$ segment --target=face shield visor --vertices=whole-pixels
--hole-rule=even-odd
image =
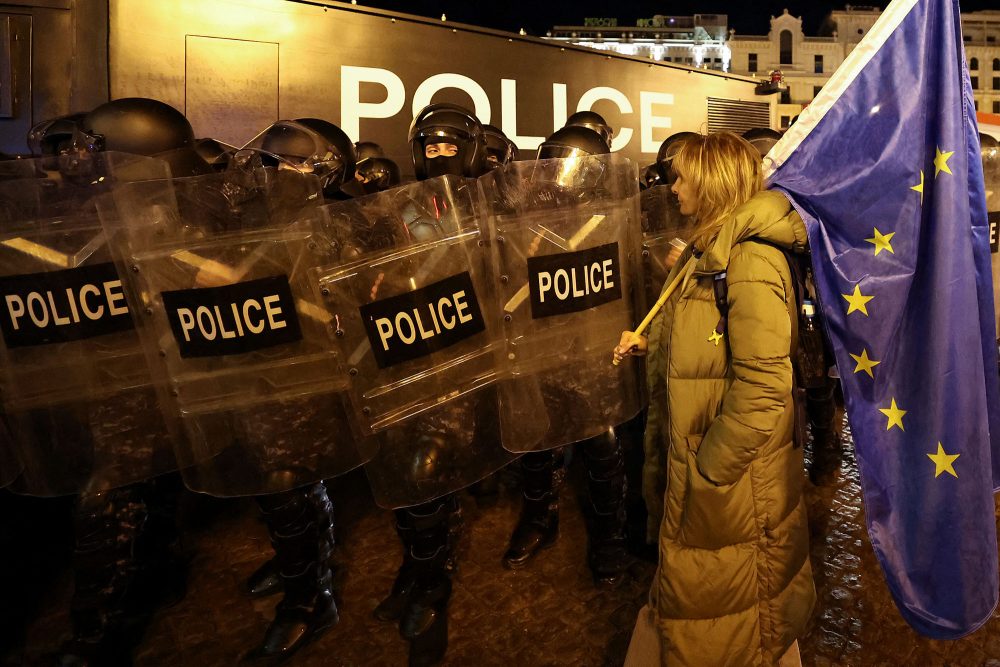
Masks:
[[[280,121],[267,128],[244,146],[236,155],[250,151],[258,154],[257,158],[262,166],[283,170],[288,169],[317,176],[323,188],[338,187],[343,183],[346,167],[346,161],[337,148],[328,142],[322,135],[308,127],[294,121]],[[241,159],[245,163],[249,158],[244,154]]]

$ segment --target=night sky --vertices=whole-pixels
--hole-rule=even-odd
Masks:
[[[585,17],[617,17],[620,25],[635,25],[636,18],[647,18],[656,14],[675,15],[692,15],[696,13],[724,13],[729,15],[729,26],[744,34],[767,34],[770,15],[780,15],[785,7],[792,14],[803,18],[805,35],[815,35],[822,21],[832,8],[843,8],[847,3],[818,0],[763,0],[752,3],[746,0],[690,0],[619,2],[608,0],[577,0],[573,2],[554,0],[495,0],[489,3],[478,0],[357,0],[362,5],[438,18],[445,12],[449,20],[515,32],[523,27],[530,35],[541,36],[555,25],[581,25]],[[961,3],[962,10],[1000,9],[1000,0],[969,0]],[[887,2],[869,3],[856,2],[854,6],[875,5],[884,8]]]

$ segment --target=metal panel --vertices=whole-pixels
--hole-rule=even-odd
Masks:
[[[279,118],[279,45],[274,42],[265,42],[187,35],[185,69],[185,114],[201,136],[207,136],[235,145],[242,145],[252,137],[255,130],[266,126]]]
[[[32,16],[17,14],[0,14],[0,120],[0,150],[13,153],[22,152],[25,146],[24,139],[31,124],[31,58]]]
[[[318,117],[340,124],[352,138],[377,141],[404,170],[409,172],[410,158],[405,136],[415,108],[434,100],[474,105],[480,118],[497,124],[529,154],[575,110],[593,107],[618,130],[614,147],[636,161],[650,162],[662,140],[678,130],[704,130],[708,123],[706,97],[753,100],[755,79],[614,55],[529,37],[375,10],[363,6],[335,3],[322,6],[277,0],[109,0],[111,97],[145,96],[158,98],[183,110],[189,82],[185,82],[185,52],[189,34],[280,44],[280,115],[285,118]],[[234,97],[226,127],[246,138],[264,125],[248,121],[247,102]],[[195,133],[205,137],[208,128],[195,119]]]
[[[753,102],[711,97],[708,100],[708,132],[731,131],[740,134],[752,128],[770,128],[770,107],[768,102]]]

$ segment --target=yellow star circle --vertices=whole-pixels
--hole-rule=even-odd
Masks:
[[[722,339],[724,335],[715,330],[714,329],[712,333],[707,340],[717,346]]]
[[[880,361],[872,360],[868,357],[868,353],[867,349],[863,349],[862,353],[859,356],[849,352],[850,355],[857,363],[854,373],[865,372],[874,380],[874,376],[872,370],[874,367],[881,363]]]
[[[922,205],[924,193],[924,188],[925,180],[924,171],[920,169],[920,182],[916,185],[910,187],[910,189],[915,191],[920,194],[920,201]]]
[[[882,408],[878,410],[888,417],[888,421],[886,429],[888,431],[894,426],[898,426],[902,430],[906,431],[903,426],[902,417],[908,412],[899,408],[894,398],[892,398],[890,408]]]
[[[887,234],[883,234],[876,228],[874,228],[874,237],[865,239],[867,242],[871,243],[875,246],[874,253],[877,257],[882,250],[886,250],[894,255],[894,251],[891,245],[891,240],[895,233],[894,231]]]
[[[952,464],[961,454],[948,455],[944,450],[942,444],[938,442],[937,454],[926,454],[934,462],[936,467],[935,472],[935,479],[943,473],[947,472],[957,478],[958,476],[954,469]]]
[[[936,148],[936,155],[934,159],[935,173],[935,179],[941,171],[951,175],[953,174],[948,165],[947,162],[953,155],[955,151],[946,152],[942,152],[940,148]]]
[[[875,297],[861,294],[860,285],[856,285],[853,294],[842,294],[842,297],[848,302],[849,306],[847,313],[848,315],[856,311],[860,312],[867,316],[869,315],[866,304]]]

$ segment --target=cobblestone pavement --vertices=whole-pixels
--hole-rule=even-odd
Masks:
[[[445,665],[466,666],[620,665],[638,609],[643,603],[655,566],[637,559],[629,582],[611,591],[595,588],[585,563],[586,531],[577,493],[585,489],[577,461],[563,494],[560,541],[523,570],[511,573],[499,565],[519,509],[515,475],[502,473],[501,497],[493,507],[479,508],[471,497],[464,498],[466,530],[451,608],[451,642]],[[812,531],[812,560],[820,599],[807,636],[800,643],[804,665],[1000,665],[1000,614],[970,637],[954,642],[930,641],[915,634],[901,619],[888,594],[865,531],[856,464],[849,442],[844,446],[842,471],[830,485],[818,488],[806,481]],[[155,614],[135,658],[138,666],[178,665],[233,666],[263,633],[277,599],[251,600],[241,593],[242,581],[271,554],[266,534],[251,501],[187,497],[182,512],[187,549],[192,555],[188,594],[181,602]],[[406,665],[406,646],[393,625],[376,622],[370,612],[390,587],[401,556],[389,513],[374,508],[362,475],[352,474],[330,484],[338,518],[337,589],[342,621],[286,664],[300,666]],[[67,558],[51,554],[69,552],[66,538],[47,543],[50,553],[28,568],[38,580],[26,589],[37,594],[22,643],[0,659],[2,665],[43,664],[69,630],[66,610],[71,589]]]

